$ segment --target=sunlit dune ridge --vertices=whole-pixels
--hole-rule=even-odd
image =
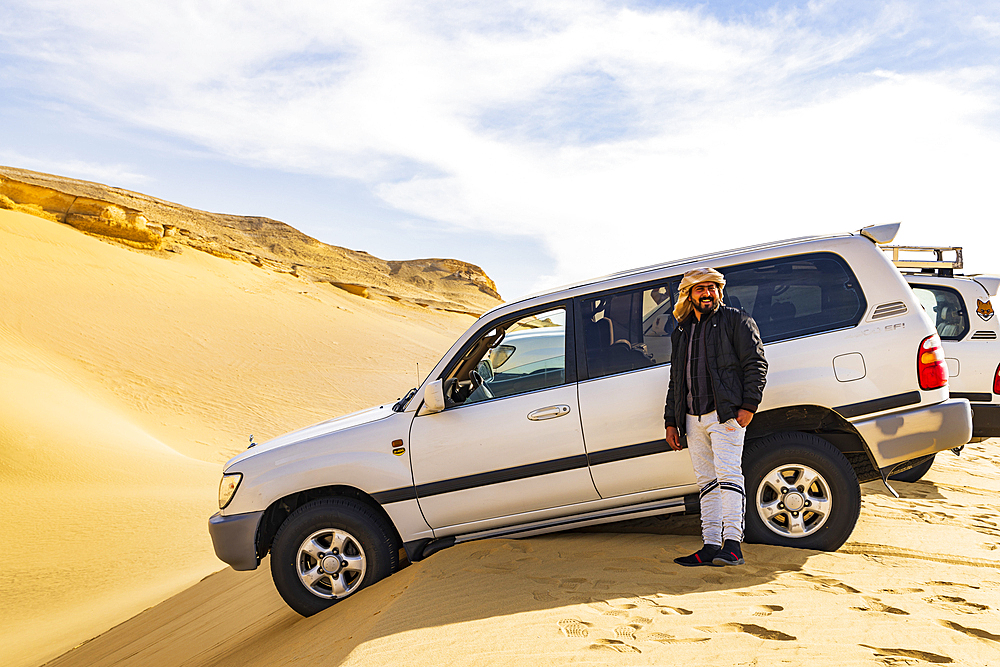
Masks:
[[[258,442],[310,423],[397,398],[417,381],[417,363],[425,374],[473,317],[383,298],[363,298],[334,286],[188,248],[180,253],[143,251],[102,240],[60,223],[19,212],[0,209],[0,501],[4,518],[0,603],[0,654],[4,665],[37,665],[194,583],[223,564],[215,558],[207,532],[207,519],[215,510],[221,463],[244,448],[251,433]]]

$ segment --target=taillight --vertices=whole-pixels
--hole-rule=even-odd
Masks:
[[[1000,364],[998,364],[994,378],[993,389],[993,393],[1000,394]]]
[[[922,341],[918,350],[917,368],[919,385],[921,389],[926,390],[938,389],[947,385],[949,376],[940,339],[937,334],[933,334]]]

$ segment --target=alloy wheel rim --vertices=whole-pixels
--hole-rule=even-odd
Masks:
[[[829,483],[817,470],[802,464],[790,463],[777,466],[766,474],[758,485],[755,496],[757,513],[764,524],[771,532],[786,538],[797,539],[810,536],[822,528],[829,518],[833,507],[833,499]]]
[[[338,599],[348,596],[359,588],[366,572],[367,564],[366,555],[359,541],[352,535],[346,531],[334,528],[326,528],[314,532],[302,541],[297,551],[295,561],[297,574],[301,582],[310,593],[324,599]]]

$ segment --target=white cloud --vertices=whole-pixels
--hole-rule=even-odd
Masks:
[[[18,152],[0,148],[0,164],[24,169],[57,174],[68,177],[99,182],[115,186],[141,187],[151,182],[150,178],[143,174],[136,172],[131,166],[120,164],[110,164],[67,159],[56,157],[49,159],[37,156],[28,156]]]
[[[545,240],[558,265],[538,268],[543,281],[563,282],[629,266],[777,237],[850,229],[903,218],[906,242],[978,240],[955,222],[997,219],[989,189],[997,179],[998,134],[987,120],[997,113],[997,71],[943,62],[912,72],[885,53],[887,43],[912,51],[928,38],[919,29],[921,5],[897,2],[847,24],[831,16],[839,4],[811,2],[805,10],[770,11],[741,22],[722,22],[703,9],[640,11],[602,3],[447,3],[417,10],[407,3],[218,2],[49,2],[7,10],[7,50],[24,62],[25,85],[129,125],[170,133],[244,163],[360,179],[392,205],[413,215],[470,229],[528,234]],[[979,14],[961,29],[982,34],[997,24]]]

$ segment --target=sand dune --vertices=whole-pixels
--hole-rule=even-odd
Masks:
[[[455,259],[426,259],[387,261],[361,251],[325,244],[280,221],[259,217],[209,213],[135,192],[90,182],[0,165],[0,208],[27,212],[127,246],[160,252],[180,252],[194,250],[280,273],[286,273],[313,283],[331,284],[356,295],[460,312],[481,313],[499,303],[500,297],[492,280],[477,266]]]
[[[221,463],[244,448],[251,432],[259,442],[303,425],[396,398],[416,383],[417,362],[426,372],[473,317],[388,300],[365,299],[329,285],[200,252],[142,252],[106,242],[59,223],[18,212],[0,211],[0,498],[3,546],[0,585],[0,651],[4,664],[33,665],[57,655],[179,591],[224,565],[214,557],[205,522],[215,509]]]
[[[943,452],[924,481],[898,484],[899,500],[874,483],[866,485],[860,523],[848,543],[834,554],[747,544],[745,567],[684,569],[671,562],[699,545],[695,517],[651,519],[523,540],[491,540],[448,548],[308,620],[296,615],[277,597],[266,566],[247,574],[219,568],[207,534],[223,460],[244,449],[250,432],[259,441],[319,420],[397,397],[416,381],[416,363],[426,372],[473,318],[375,294],[375,298],[278,269],[204,252],[141,251],[83,233],[62,223],[10,210],[0,212],[0,545],[0,661],[5,665],[241,665],[524,664],[869,665],[934,664],[995,665],[1000,659],[1000,464],[996,439],[970,446],[960,458]],[[390,278],[403,281],[435,274],[410,263]]]

